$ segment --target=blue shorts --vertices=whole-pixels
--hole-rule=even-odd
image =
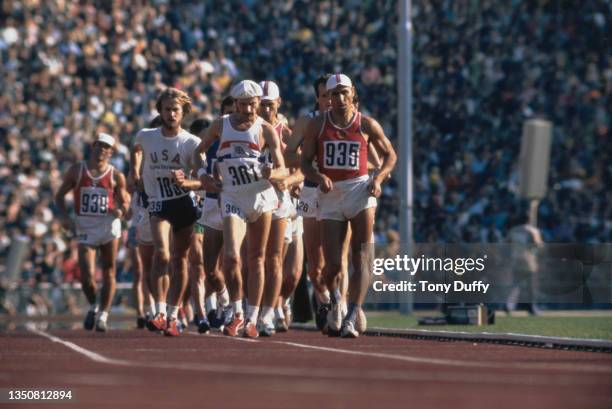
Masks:
[[[195,199],[195,196],[188,195],[178,198],[164,201],[153,204],[155,211],[149,211],[150,216],[154,216],[168,221],[171,225],[174,232],[194,224],[196,220],[200,217],[201,211]]]

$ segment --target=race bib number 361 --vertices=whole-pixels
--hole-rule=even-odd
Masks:
[[[105,216],[108,212],[108,193],[106,189],[94,187],[83,187],[80,191],[80,214],[90,216]]]
[[[324,164],[325,168],[329,169],[358,170],[359,166],[359,154],[360,146],[359,142],[345,141],[324,141]]]

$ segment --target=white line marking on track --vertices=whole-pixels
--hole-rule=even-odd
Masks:
[[[432,376],[439,381],[466,383],[490,383],[533,384],[538,382],[534,376],[530,376],[528,382],[524,382],[523,375],[496,374],[494,379],[488,376],[482,376],[472,379],[463,373],[454,375],[448,378],[442,377],[438,374],[415,374],[407,370],[345,370],[341,368],[326,368],[266,366],[261,365],[217,364],[194,362],[172,362],[132,361],[109,358],[73,343],[34,328],[28,328],[28,330],[53,342],[59,343],[97,363],[117,366],[200,371],[230,374],[304,377],[336,380],[345,379],[363,379],[383,381],[432,380]],[[208,336],[219,338],[228,338],[236,341],[273,343],[327,352],[388,359],[407,362],[462,367],[475,367],[493,369],[521,369],[564,370],[580,372],[612,373],[612,368],[590,365],[555,364],[535,363],[478,362],[415,357],[380,353],[355,351],[351,350],[318,346],[285,341],[268,340],[264,341],[250,339],[230,337],[213,334]],[[561,377],[541,376],[539,383],[546,385],[564,383]],[[199,335],[188,331],[186,334],[198,336]],[[567,384],[575,383],[575,378]]]
[[[286,341],[268,340],[264,342],[288,345],[300,348],[336,353],[401,361],[415,363],[474,368],[505,369],[523,369],[546,370],[563,370],[581,372],[612,373],[612,367],[604,367],[597,365],[582,364],[546,363],[520,362],[479,362],[460,360],[418,357],[413,356],[371,352],[358,351],[345,349],[319,346]],[[233,338],[231,339],[242,340],[239,338]],[[252,341],[261,342],[257,340],[249,340]]]
[[[128,361],[108,358],[95,352],[88,350],[77,345],[71,342],[62,340],[62,339],[35,328],[28,328],[28,330],[38,335],[46,338],[52,341],[52,342],[59,343],[87,357],[95,362],[119,366],[129,366],[132,364]]]

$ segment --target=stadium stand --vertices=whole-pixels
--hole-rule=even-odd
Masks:
[[[127,172],[128,148],[136,132],[155,116],[154,97],[167,84],[189,91],[199,115],[213,117],[232,82],[243,78],[274,79],[283,90],[283,113],[291,119],[308,109],[312,99],[310,82],[321,73],[343,71],[356,80],[362,108],[379,120],[396,145],[396,2],[391,0],[331,2],[281,1],[67,1],[3,2],[0,11],[0,198],[0,265],[4,266],[12,241],[20,235],[31,239],[19,282],[29,284],[73,281],[77,275],[75,244],[61,233],[51,198],[67,166],[82,157],[82,152],[102,123],[122,142],[112,163]],[[539,208],[540,227],[546,242],[612,243],[612,170],[609,146],[612,87],[612,58],[609,53],[610,1],[579,2],[467,0],[414,1],[415,234],[418,242],[491,242],[504,241],[520,206],[516,195],[517,163],[522,123],[529,117],[545,116],[554,123],[549,194]],[[382,244],[399,229],[397,182],[392,180],[385,188],[377,216],[376,239]],[[129,282],[127,259],[122,253],[118,276]]]

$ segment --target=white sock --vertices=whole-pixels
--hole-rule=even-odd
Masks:
[[[157,313],[166,315],[167,313],[167,304],[164,302],[158,302],[157,305]]]
[[[107,311],[103,311],[99,314],[98,321],[101,321],[106,322],[108,317],[108,313]]]
[[[232,301],[232,305],[234,313],[235,314],[243,314],[243,311],[242,300]]]
[[[168,305],[168,316],[170,320],[177,319],[178,315],[179,308],[178,306],[174,306]]]
[[[145,308],[145,316],[149,317],[153,317],[155,314],[155,309],[153,305],[146,305]]]
[[[287,298],[284,303],[284,307],[287,307],[285,308],[291,309],[291,299],[289,298]]]
[[[280,306],[279,306],[274,309],[275,319],[283,319],[285,318],[283,308]]]
[[[275,315],[273,307],[267,306],[263,306],[261,310],[261,320],[265,323],[272,323]]]
[[[229,295],[226,285],[225,287],[224,285],[223,289],[218,292],[217,291],[218,299],[218,305],[222,307],[225,307],[230,304]]]
[[[212,293],[211,295],[205,298],[205,307],[207,311],[211,311],[215,309],[217,302],[217,298],[215,293]]]
[[[248,320],[253,323],[256,323],[257,321],[258,316],[259,312],[259,306],[256,306],[248,305],[247,310],[247,320]]]
[[[339,304],[342,300],[342,296],[339,288],[338,288],[334,290],[334,295],[332,303],[334,300],[336,304]]]
[[[320,303],[325,304],[329,304],[330,302],[330,296],[329,289],[328,291],[327,289],[322,292],[323,293],[315,292]]]

